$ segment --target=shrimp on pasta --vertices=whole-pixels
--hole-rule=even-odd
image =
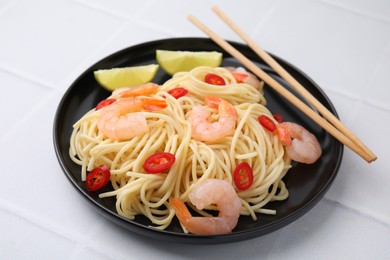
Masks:
[[[313,163],[318,160],[322,153],[321,147],[318,141],[314,135],[308,131],[303,127],[295,123],[289,122],[284,122],[277,125],[277,131],[279,136],[284,144],[286,144],[286,151],[292,160],[303,163],[309,164]]]
[[[189,232],[201,235],[209,235],[226,234],[231,232],[237,224],[242,206],[241,200],[236,193],[232,185],[226,181],[215,179],[207,179],[207,180],[197,185],[189,195],[190,200],[197,208],[201,210],[212,204],[216,204],[220,214],[216,217],[193,217],[181,199],[177,198],[173,198],[170,202],[176,212],[176,216]]]
[[[237,120],[237,113],[235,109],[231,104],[224,100],[218,98],[212,97],[206,97],[206,103],[212,104],[218,108],[218,112],[219,118],[217,122],[211,122],[211,113],[202,106],[194,106],[189,118],[192,126],[192,137],[197,140],[201,141],[205,141],[212,142],[217,141],[226,136],[234,133],[235,128]]]

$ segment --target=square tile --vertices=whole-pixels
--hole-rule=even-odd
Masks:
[[[115,30],[124,20],[113,16],[69,1],[59,1],[55,2],[46,0],[30,1],[19,1],[0,16],[0,32],[2,36],[0,43],[0,66],[15,71],[28,78],[34,79],[34,81],[41,82],[54,88],[63,88],[63,81],[67,75],[78,68],[85,58],[92,54]]]
[[[6,72],[0,69],[1,86],[2,94],[2,100],[0,103],[0,121],[3,122],[2,127],[0,127],[0,140],[7,137],[5,136],[10,132],[34,110],[37,105],[44,101],[51,91],[46,87],[21,78],[15,75]]]

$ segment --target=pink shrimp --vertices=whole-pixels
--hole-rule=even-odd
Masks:
[[[237,83],[245,83],[252,86],[261,91],[262,91],[262,89],[263,85],[255,75],[245,70],[244,68],[240,67],[234,68],[236,67],[226,67],[226,69],[230,71],[235,79],[236,79]]]
[[[192,127],[192,136],[195,140],[202,141],[214,142],[219,140],[224,137],[230,135],[234,133],[237,119],[237,113],[233,105],[226,101],[215,97],[206,97],[206,104],[211,107],[218,108],[219,120],[215,122],[210,122],[211,118],[211,113],[202,106],[194,106],[192,111],[189,117]]]
[[[128,140],[136,136],[141,135],[147,132],[149,128],[148,127],[145,115],[141,113],[131,113],[143,110],[147,110],[152,111],[162,109],[168,106],[165,100],[152,99],[148,98],[134,98],[132,99],[127,99],[119,100],[103,108],[98,120],[98,129],[106,136],[118,141]]]
[[[290,158],[295,161],[308,164],[314,163],[321,156],[322,152],[321,146],[315,136],[308,131],[303,127],[295,123],[289,122],[284,122],[277,125],[277,133],[282,142],[286,145],[286,151]]]
[[[201,235],[208,235],[227,234],[231,232],[235,227],[237,225],[242,205],[241,201],[231,184],[224,180],[212,179],[207,179],[207,180],[196,186],[189,195],[190,201],[200,210],[212,204],[216,204],[220,214],[216,217],[193,217],[182,200],[178,198],[174,198],[169,202],[173,207],[180,222],[189,232]]]

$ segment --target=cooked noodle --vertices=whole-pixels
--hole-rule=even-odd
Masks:
[[[284,200],[288,197],[288,191],[282,179],[291,166],[280,139],[263,129],[257,120],[260,114],[272,115],[265,105],[266,101],[259,90],[247,84],[237,83],[228,70],[221,68],[198,67],[189,72],[178,73],[162,85],[159,91],[149,97],[159,99],[165,98],[168,104],[167,109],[151,112],[138,112],[146,114],[149,130],[145,135],[135,137],[128,141],[115,141],[105,137],[98,130],[97,123],[101,110],[91,110],[75,123],[70,143],[70,156],[74,162],[80,165],[82,180],[86,179],[87,172],[98,166],[103,164],[110,168],[113,190],[98,195],[102,198],[116,196],[116,207],[118,214],[132,220],[138,214],[146,215],[156,228],[163,229],[168,227],[175,215],[168,202],[171,197],[179,197],[188,203],[188,195],[195,185],[209,178],[225,179],[234,186],[232,172],[239,163],[246,162],[252,167],[254,175],[253,185],[247,190],[243,191],[236,190],[243,204],[241,215],[249,215],[256,221],[256,213],[275,214],[274,210],[264,208],[269,201]],[[199,142],[191,138],[191,126],[187,118],[194,105],[202,105],[212,112],[214,120],[218,118],[217,110],[206,106],[204,100],[205,96],[216,96],[225,100],[235,106],[239,118],[234,135],[225,137],[216,143]],[[143,163],[149,156],[158,152],[169,152],[175,155],[176,161],[167,173],[149,174],[143,170]],[[207,73],[218,74],[232,83],[225,86],[209,85],[202,80]],[[186,88],[189,92],[186,96],[176,99],[166,92],[179,86]],[[205,217],[210,215],[205,211],[200,211],[193,207],[191,207]],[[206,209],[217,209],[214,205]]]

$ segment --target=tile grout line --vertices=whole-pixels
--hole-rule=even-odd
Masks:
[[[90,241],[92,237],[92,241],[95,235],[96,235],[95,232],[100,230],[100,229],[109,221],[103,218],[101,225],[94,226],[89,235],[77,244],[77,246],[73,249],[71,254],[70,255],[70,259],[80,259],[79,256],[83,249],[90,249],[102,255],[103,255],[109,259],[115,259],[117,258],[113,258],[109,255],[108,255],[106,251],[100,249],[90,245],[89,241]],[[113,223],[112,223],[112,224],[116,225]]]
[[[165,33],[171,36],[179,36],[177,35],[171,31],[167,30],[163,27],[159,27],[158,25],[151,23],[150,23],[146,20],[140,19],[140,16],[145,9],[152,5],[153,1],[151,0],[150,0],[134,14],[133,15],[125,16],[121,14],[116,12],[110,11],[104,9],[98,5],[94,5],[89,3],[84,2],[80,0],[71,0],[75,3],[86,7],[91,8],[104,13],[114,16],[114,17],[123,19],[127,21],[127,22],[131,22],[139,26],[150,29],[156,30],[156,31],[161,33]]]
[[[98,61],[99,60],[105,57],[107,55],[98,55],[96,54],[101,54],[103,49],[106,47],[108,42],[109,42],[117,36],[123,29],[126,25],[127,25],[128,21],[124,21],[121,25],[116,28],[110,35],[110,36],[105,38],[105,40],[101,42],[98,47],[94,49],[95,50],[89,54],[91,55],[89,55],[83,59],[84,61],[79,63],[79,64],[70,74],[70,82],[73,82],[76,78],[80,76],[81,72],[83,72]],[[96,61],[95,58],[91,61],[92,56],[93,57],[97,57]]]
[[[366,13],[359,10],[354,9],[348,6],[341,4],[340,3],[331,1],[331,2],[326,1],[322,0],[316,0],[317,3],[328,6],[336,8],[343,11],[347,12],[370,19],[390,24],[390,20],[386,19],[382,17],[375,16],[374,14]]]
[[[0,198],[0,211],[4,211],[9,213],[26,221],[38,227],[65,238],[75,242],[79,242],[83,240],[83,238],[71,234],[65,229],[61,229],[60,226],[56,225],[50,225],[50,222],[41,219],[35,215],[28,215],[25,210],[19,207],[8,205]]]
[[[150,1],[146,1],[148,2],[136,12],[133,17],[134,17],[135,20],[137,20],[141,17],[139,17],[142,13],[142,12],[146,10],[150,7],[153,6],[154,1],[152,0],[148,0]]]
[[[5,205],[0,197],[0,211],[4,211],[7,212],[32,224],[49,232],[76,243],[75,247],[70,254],[70,259],[80,259],[76,256],[85,248],[90,248],[98,253],[103,254],[111,259],[113,259],[103,251],[99,250],[94,247],[90,247],[88,244],[89,239],[94,235],[94,230],[99,230],[103,226],[104,226],[107,220],[104,220],[102,224],[94,227],[91,231],[91,234],[85,237],[77,236],[68,232],[64,229],[58,228],[61,226],[55,225],[51,225],[49,228],[47,225],[48,222],[39,219],[35,217],[31,217],[31,215],[27,216],[26,212],[22,209],[14,206]]]
[[[147,4],[146,4],[135,13],[132,20],[133,23],[141,27],[154,30],[160,33],[168,34],[170,36],[180,36],[171,31],[168,30],[164,27],[158,27],[160,26],[153,23],[151,23],[147,20],[145,20],[141,17],[140,17],[144,11],[152,5],[154,1],[150,0],[149,0]]]
[[[107,10],[100,6],[95,4],[91,4],[89,1],[88,3],[81,0],[71,0],[76,4],[81,5],[85,7],[90,8],[103,13],[108,14],[115,17],[115,18],[119,18],[127,21],[131,20],[141,11],[150,5],[150,0],[145,4],[144,3],[144,7],[140,8],[140,11],[137,11],[135,14],[126,16],[122,14],[111,10]]]
[[[98,250],[100,249],[89,245],[89,241],[95,236],[95,232],[99,230],[106,224],[107,220],[103,218],[103,219],[100,225],[97,225],[92,228],[87,236],[78,242],[74,249],[72,251],[70,255],[69,259],[80,259],[79,256],[83,249],[90,249],[102,255],[103,255],[109,259],[114,259],[103,250]]]
[[[122,15],[123,14],[113,12],[111,11],[106,10],[102,8],[98,5],[94,5],[80,0],[70,0],[76,4],[89,8],[93,9],[100,12],[113,16],[116,18],[125,19],[123,20],[127,20],[130,18]]]
[[[7,4],[1,8],[0,9],[0,15],[1,15],[6,12],[6,11],[10,9],[14,6],[15,6],[18,1],[17,0],[13,0],[15,1],[12,1]]]
[[[374,66],[374,68],[372,72],[368,77],[367,84],[366,88],[362,96],[367,96],[370,90],[370,85],[373,85],[376,79],[380,73],[380,71],[382,67],[381,65],[385,63],[386,59],[390,54],[390,41],[389,39],[383,51],[378,60]],[[368,102],[370,103],[374,103],[373,101],[369,100]]]
[[[329,91],[342,96],[345,97],[349,98],[355,101],[357,101],[366,105],[388,112],[390,112],[390,108],[386,107],[386,104],[379,104],[369,100],[363,98],[365,97],[361,96],[354,96],[347,93],[334,88],[327,88],[326,91]]]
[[[276,8],[280,6],[280,0],[277,0],[276,2],[275,0],[273,4],[266,13],[260,20],[256,25],[252,32],[250,33],[252,34],[254,38],[258,35],[261,35],[260,31],[262,26],[264,25],[269,18],[269,17],[275,13]]]
[[[0,63],[0,71],[2,71],[4,72],[12,75],[23,80],[25,80],[48,89],[52,90],[56,89],[49,84],[45,83],[33,78],[27,76],[23,74],[19,73],[16,71],[12,69],[7,69],[3,66]]]
[[[49,94],[38,103],[34,106],[32,108],[28,109],[28,112],[22,117],[18,121],[18,122],[8,129],[8,131],[1,136],[0,139],[0,144],[6,141],[10,135],[14,133],[15,129],[19,129],[21,125],[23,125],[26,120],[31,117],[32,113],[33,114],[45,104],[49,101],[56,95],[61,92],[59,91],[61,90],[53,89],[52,93]]]
[[[324,197],[324,201],[332,205],[343,209],[354,214],[369,220],[386,227],[390,232],[390,223],[388,223],[384,221],[366,213],[360,211],[352,207],[346,205],[340,202]]]
[[[88,3],[83,2],[79,0],[71,0],[76,4],[78,4],[88,8],[90,8],[103,13],[108,14],[116,18],[123,19],[121,25],[116,28],[110,36],[105,39],[93,53],[92,52],[90,56],[87,57],[95,57],[97,53],[101,53],[107,46],[107,44],[111,42],[116,36],[120,35],[123,30],[131,23],[134,23],[141,26],[145,28],[149,28],[143,24],[138,24],[136,21],[138,20],[131,17],[126,17],[120,14],[115,13],[101,8],[101,7],[96,5],[92,5]],[[89,59],[84,59],[87,60],[83,63],[78,66],[71,74],[71,81],[73,81],[75,76],[73,75],[79,76],[79,71],[83,71],[91,66]],[[92,63],[93,65],[98,60],[94,60]],[[135,17],[137,13],[131,16]],[[105,56],[100,57],[102,58]],[[119,51],[121,50],[116,50]]]

